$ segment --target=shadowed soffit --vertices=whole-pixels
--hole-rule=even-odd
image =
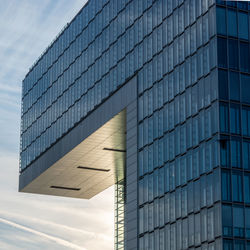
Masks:
[[[89,199],[111,186],[117,181],[124,178],[123,174],[124,172],[126,152],[126,110],[123,110],[84,140],[73,149],[20,191],[24,192],[44,194],[80,198]]]

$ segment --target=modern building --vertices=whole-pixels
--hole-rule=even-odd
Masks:
[[[166,250],[192,249],[207,250],[250,250],[250,61],[249,38],[250,2],[203,0],[89,0],[75,17],[58,36],[30,70],[23,81],[22,98],[22,116],[19,191],[89,199],[111,185],[116,185],[116,233],[115,249]]]

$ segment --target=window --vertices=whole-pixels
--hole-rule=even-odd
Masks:
[[[246,203],[250,203],[250,174],[246,173],[244,177],[244,189],[245,201]]]
[[[139,234],[142,234],[144,232],[143,229],[143,219],[144,211],[144,207],[143,207],[139,209]]]
[[[175,38],[178,33],[178,9],[176,9],[173,14],[173,34]]]
[[[221,175],[222,181],[222,200],[227,201],[231,201],[231,176],[230,171],[224,171],[226,170],[222,171]]]
[[[246,103],[250,103],[250,76],[242,74],[241,75],[241,94],[242,102]]]
[[[143,139],[144,147],[147,143],[148,145],[148,119],[145,119],[143,123]]]
[[[237,40],[229,39],[228,41],[228,45],[229,61],[229,68],[236,69],[238,69],[239,65],[238,60],[239,57],[238,52],[238,42]]]
[[[197,116],[193,118],[192,121],[192,137],[193,147],[194,147],[198,144],[199,136],[198,131],[199,133],[198,124],[198,116]]]
[[[139,154],[139,176],[142,176],[144,174],[143,171],[143,151],[140,151]]]
[[[170,222],[174,222],[176,220],[175,209],[175,193],[170,193]]]
[[[202,242],[207,241],[207,210],[205,209],[204,208],[201,212],[201,238]]]
[[[192,116],[191,115],[192,99],[192,94],[191,90],[193,89],[189,88],[186,90],[186,99],[185,97],[186,101],[186,117]]]
[[[192,114],[193,114],[197,113],[198,109],[198,84],[195,84],[192,88],[192,95],[191,93],[192,97]]]
[[[235,206],[234,208],[233,206],[233,215],[234,235],[236,237],[244,237],[244,208],[239,206]]]
[[[147,202],[148,202],[148,175],[146,175],[145,177],[144,175],[143,181],[144,179],[143,184],[143,199],[144,203]]]
[[[169,167],[169,185],[170,191],[175,189],[175,164],[173,163],[171,163]]]
[[[202,78],[198,83],[198,97],[199,95],[198,102],[198,108],[199,110],[203,108],[204,106],[204,102],[205,90],[204,81]],[[199,59],[199,56],[198,57]]]
[[[163,156],[164,148],[164,142],[162,137],[159,141],[158,146],[159,147],[158,152],[158,162],[159,166],[162,166],[164,162],[164,154]]]
[[[207,206],[206,205],[206,175],[203,175],[201,178],[201,182],[200,180],[201,184],[201,207]]]
[[[186,102],[185,97],[185,93],[183,93],[180,97],[180,121],[181,123],[185,121],[186,117],[186,111],[185,100]]]
[[[214,208],[212,207],[211,209],[210,207],[207,211],[207,231],[208,241],[212,241],[214,238],[214,220],[215,222],[214,215]]]
[[[206,43],[208,41],[209,37],[209,26],[208,21],[209,23],[208,17],[208,13],[207,13],[203,16],[202,20],[203,24],[203,43]]]
[[[159,171],[159,196],[162,196],[164,193],[164,168],[160,168]]]
[[[196,24],[193,24],[191,27],[191,31],[190,35],[191,33],[190,40],[190,49],[191,55],[194,51],[195,52],[197,44],[196,46]]]
[[[188,231],[189,235],[188,240],[188,245],[190,246],[194,245],[194,216],[192,213],[189,217],[188,215]]]
[[[241,143],[240,141],[236,139],[232,139],[231,142],[231,167],[241,168]]]
[[[195,196],[194,203],[194,212],[196,212],[200,210],[200,180],[196,180],[194,183],[194,198]]]
[[[191,69],[190,58],[187,58],[185,62],[185,75],[186,87],[190,86],[191,84],[191,73],[190,75]]]
[[[164,199],[165,203],[164,206],[165,204],[165,211],[164,215],[165,219],[165,223],[168,223],[170,220],[170,197],[169,199],[170,195],[169,193],[163,197],[166,199]]]
[[[159,199],[155,199],[153,203],[154,209],[153,208],[154,212],[154,228],[160,227],[159,226]]]
[[[153,186],[154,182],[153,184],[154,181],[153,177],[153,173],[149,175],[148,176],[148,200],[149,202],[153,200]]]
[[[239,74],[235,72],[230,71],[229,76],[229,80],[230,96],[230,100],[239,101],[240,101],[240,85]]]
[[[221,175],[220,176],[220,171],[218,168],[214,170],[213,175],[213,181],[212,179],[213,183],[212,185],[213,191],[213,200],[214,202],[217,201],[221,200],[221,194],[220,190],[221,191],[220,181]]]
[[[182,201],[181,200],[182,204],[181,202],[182,210],[182,217],[183,217],[187,216],[187,186],[186,186],[182,188],[181,191],[182,192],[181,195],[181,199]]]
[[[241,132],[240,115],[240,106],[238,105],[231,104],[230,109],[230,132],[236,134],[240,134]]]
[[[144,244],[143,246],[144,240],[145,235],[144,237],[140,237],[139,240],[139,250],[143,250],[144,248]]]
[[[192,151],[188,151],[186,159],[187,167],[187,179],[190,180],[193,178],[193,172],[192,157]]]
[[[238,8],[240,9],[247,10],[248,8],[247,2],[241,1],[239,2],[238,3]]]
[[[182,243],[183,249],[187,249],[188,247],[188,220],[187,218],[183,220],[182,221]]]
[[[190,54],[190,28],[188,28],[185,30],[184,37],[185,35],[184,44],[185,48],[184,46],[185,57],[189,56]]]
[[[203,70],[205,75],[209,73],[210,66],[208,65],[210,65],[209,58],[210,60],[209,55],[209,45],[208,45],[204,47],[203,52]]]
[[[143,145],[143,124],[142,122],[139,126],[139,137],[138,135],[139,139],[139,147],[140,149]]]
[[[219,67],[226,68],[227,66],[227,40],[223,38],[218,38],[218,48],[217,46],[218,52],[218,65]]]
[[[229,120],[228,115],[229,113],[228,108],[228,104],[226,103],[220,103],[220,131],[223,133],[228,133],[229,129],[228,126]]]
[[[143,187],[144,189],[143,184],[144,183],[143,180],[145,179],[141,179],[139,182],[139,205],[143,204]]]
[[[233,183],[232,187],[233,195],[232,193],[233,197],[233,201],[240,202],[244,201],[243,200],[243,193],[242,180],[242,176],[241,172],[240,172],[236,171],[238,172],[233,172],[232,175],[232,183]]]
[[[175,201],[176,205],[175,207],[176,211],[175,210],[176,216],[176,218],[180,218],[181,216],[181,190],[179,187],[177,190],[176,188],[175,195],[175,199],[176,197]]]
[[[223,240],[223,250],[233,250],[233,241],[231,240]]]
[[[174,136],[174,132],[171,132],[169,135],[169,160],[170,160],[174,159],[175,155],[175,151],[174,148],[175,150],[174,139],[175,139]]]
[[[248,141],[244,141],[243,144],[243,168],[246,169],[250,169],[250,142]]]
[[[200,142],[205,139],[205,113],[203,109],[201,112],[200,110],[198,117],[199,117],[198,122],[199,120],[199,140]]]
[[[187,186],[188,200],[188,213],[193,212],[194,204],[194,199],[193,186],[193,182],[189,182]]]
[[[250,136],[250,109],[246,107],[242,107],[242,125],[243,135],[248,136]]]
[[[226,22],[226,12],[225,8],[216,7],[218,8],[216,8],[217,16],[217,30],[218,34],[226,35],[227,31]]]
[[[245,242],[241,240],[235,240],[234,245],[234,250],[245,250]]]
[[[176,224],[171,224],[170,227],[170,249],[176,249]]]
[[[158,135],[159,131],[159,118],[158,111],[157,111],[153,113],[153,125],[154,123],[153,128],[154,126],[153,133],[153,137],[154,139],[158,138],[159,134]]]
[[[159,199],[159,224],[160,228],[162,225],[163,227],[165,223],[164,216],[164,197],[163,197]]]
[[[185,29],[190,23],[190,2],[189,1],[185,1],[184,4],[185,16],[184,14],[185,18]]]
[[[169,136],[170,135],[166,134],[164,136],[164,162],[167,162],[169,159]]]
[[[232,207],[228,205],[223,205],[222,208],[222,220],[223,232],[223,236],[230,236],[228,237],[232,236],[232,228],[233,224],[232,217]]]
[[[148,100],[148,91],[145,91],[143,97],[142,105],[142,109],[141,112],[143,112],[143,118],[147,117],[148,115],[148,108],[149,110],[148,103],[149,103]]]
[[[153,121],[154,123],[153,116],[152,116],[148,118],[148,142],[149,144],[153,142],[153,129],[154,125]]]
[[[154,175],[154,198],[156,198],[159,194],[159,185],[158,187],[159,183],[159,173],[158,169],[155,169],[153,173]]]
[[[197,75],[198,79],[202,77],[203,75],[203,48],[200,48],[197,53]]]
[[[229,149],[229,141],[227,137],[222,137],[220,141],[220,150],[221,162],[221,166],[225,167],[229,167],[229,156],[230,158]]]
[[[180,158],[176,158],[175,161],[175,174],[176,178],[175,183],[176,181],[176,187],[180,186],[181,182],[181,178],[180,165]]]
[[[151,231],[152,231],[154,227],[154,223],[153,208],[153,203],[150,203],[148,206],[148,230]]]
[[[206,190],[207,206],[209,206],[213,204],[213,174],[209,174],[208,176],[207,174],[207,181],[206,185],[207,183]]]
[[[196,13],[196,1],[195,0],[191,0],[190,3],[190,20],[191,24],[195,21]]]
[[[202,18],[201,16],[198,20],[197,18],[197,48],[199,48],[202,44]]]
[[[192,120],[191,118],[187,120],[186,125],[186,145],[187,149],[191,147],[192,147]]]
[[[222,99],[228,99],[228,76],[227,71],[223,70],[219,70],[218,74],[219,82],[219,98]]]
[[[248,19],[248,15],[246,13],[242,12],[238,12],[238,23],[239,33],[238,35],[240,39],[245,39],[247,40],[249,36],[249,30]]]
[[[237,13],[234,11],[233,10],[229,9],[227,13],[228,14],[227,17],[228,31],[228,35],[230,36],[237,37]]]
[[[186,127],[185,125],[187,124],[185,124],[181,126],[180,131],[180,151],[181,149],[180,153],[183,154],[186,150]]]
[[[150,232],[152,233],[149,233],[149,239],[148,240],[149,244],[147,245],[149,245],[148,249],[151,250],[155,249],[154,248],[154,232]]]
[[[199,245],[201,242],[201,232],[200,217],[200,213],[194,215],[195,217],[195,245]]]
[[[153,149],[153,145],[152,143],[149,147],[148,145],[148,160],[145,164],[144,162],[144,166],[146,164],[148,164],[148,172],[152,172],[153,170],[153,159],[154,159],[153,155],[154,151]],[[145,149],[146,151],[146,148]]]
[[[248,43],[240,42],[240,67],[241,71],[248,72],[250,72],[250,64],[249,59],[250,55],[249,50],[249,45]]]
[[[250,239],[250,207],[245,207],[245,222],[246,234],[246,238]]]

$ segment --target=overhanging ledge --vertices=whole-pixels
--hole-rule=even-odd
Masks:
[[[83,142],[93,142],[94,138],[98,138],[103,131],[109,126],[113,126],[112,123],[119,127],[109,132],[117,133],[116,136],[110,137],[108,144],[102,144],[101,148],[114,148],[120,150],[121,152],[102,150],[106,155],[110,155],[109,158],[117,162],[114,164],[123,165],[125,156],[121,156],[125,150],[125,139],[118,135],[125,134],[126,129],[120,124],[125,124],[126,119],[126,106],[137,98],[137,84],[136,77],[135,77],[118,90],[103,103],[91,113],[81,122],[53,146],[39,158],[28,168],[21,173],[19,179],[19,191],[35,193],[56,195],[83,198],[90,198],[109,186],[110,184],[103,184],[102,188],[90,190],[84,192],[80,190],[68,190],[64,188],[71,188],[63,183],[63,178],[58,178],[61,175],[61,170],[68,171],[67,166],[73,165],[77,171],[74,176],[69,176],[72,181],[75,181],[79,175],[88,176],[90,170],[84,169],[79,169],[78,166],[83,165],[84,162],[80,162],[74,161],[74,165],[70,160],[71,153],[75,153],[75,155],[85,148],[86,148],[87,143],[78,148]],[[48,186],[54,186],[60,188],[51,188],[49,193],[44,190],[42,192],[42,186],[46,184]],[[114,178],[114,167],[110,171],[98,173],[107,176],[112,174]],[[84,167],[95,168],[101,168],[108,169],[108,166],[90,166],[88,165]],[[41,177],[45,177],[43,181],[39,183],[38,180]],[[57,164],[63,168],[53,169]],[[81,182],[86,184],[91,179]],[[53,176],[50,172],[55,169]],[[69,163],[60,165],[64,161]],[[75,185],[72,188],[80,188]],[[53,181],[57,178],[58,182]],[[103,159],[101,155],[99,158]],[[113,140],[117,137],[116,141]]]

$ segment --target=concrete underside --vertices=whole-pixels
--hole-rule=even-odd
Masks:
[[[35,179],[32,182],[22,189],[22,192],[34,193],[69,197],[89,199],[112,185],[119,180],[124,178],[123,174],[124,172],[126,153],[126,110],[123,110],[118,114],[89,136]]]

